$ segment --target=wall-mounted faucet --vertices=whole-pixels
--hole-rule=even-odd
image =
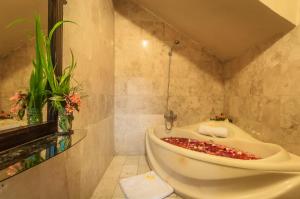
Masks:
[[[167,130],[171,130],[173,127],[175,120],[176,122],[177,116],[172,110],[168,110],[164,115],[165,122],[165,126]]]

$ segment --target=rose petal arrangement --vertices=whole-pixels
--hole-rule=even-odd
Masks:
[[[166,137],[160,139],[170,144],[187,149],[208,154],[225,157],[243,160],[257,160],[262,158],[256,156],[256,155],[249,153],[233,148],[222,145],[217,144],[203,141],[198,141],[200,140],[186,138],[176,137]]]

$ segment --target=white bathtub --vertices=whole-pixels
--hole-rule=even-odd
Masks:
[[[230,199],[266,199],[270,198],[295,199],[300,198],[300,157],[287,152],[281,147],[277,145],[258,141],[236,126],[227,122],[211,122],[205,122],[205,124],[215,126],[223,126],[229,129],[229,138],[215,138],[201,135],[195,132],[199,124],[183,128],[176,128],[171,131],[167,131],[162,127],[151,128],[147,130],[146,141],[146,147],[147,157],[151,168],[155,171],[174,188],[177,193],[185,198]],[[161,137],[179,137],[192,138],[204,141],[210,140],[218,144],[221,144],[255,154],[263,159],[257,160],[242,160],[216,156],[189,150],[172,145],[161,140]]]

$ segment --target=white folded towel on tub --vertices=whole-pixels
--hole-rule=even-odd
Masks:
[[[165,182],[158,176],[157,176],[155,172],[151,171],[144,174],[127,178],[123,179],[120,180],[120,183],[121,187],[125,194],[128,199],[162,199],[168,196],[174,192],[174,190],[170,185]]]
[[[198,129],[198,133],[205,135],[207,135],[215,137],[221,137],[225,138],[228,137],[229,133],[228,135],[228,129],[224,127],[216,127],[205,125],[200,125]]]

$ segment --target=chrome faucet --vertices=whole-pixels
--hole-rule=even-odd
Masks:
[[[173,128],[174,124],[175,120],[176,122],[177,116],[172,110],[166,110],[168,111],[164,114],[165,122],[165,126],[167,130],[171,130]]]

